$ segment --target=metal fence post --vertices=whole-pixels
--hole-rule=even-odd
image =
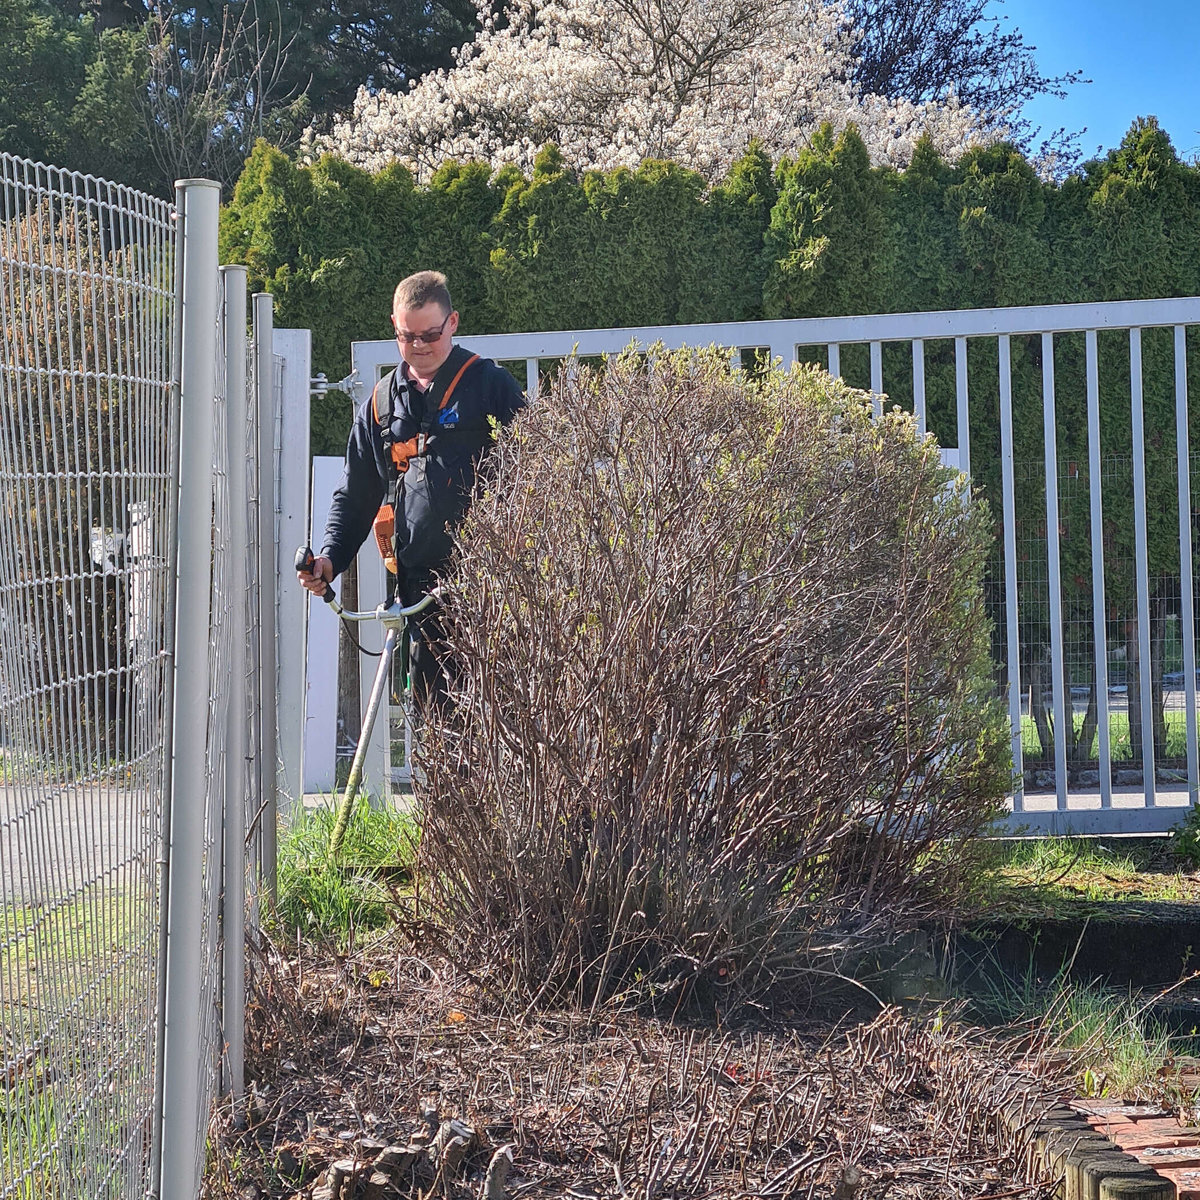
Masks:
[[[1011,355],[1011,341],[1009,335],[1001,335],[998,341],[1001,451],[1006,640],[1009,710],[1013,777],[1013,811],[1020,812],[1024,806],[1020,656],[1020,630],[1018,604],[1015,479]]]
[[[226,732],[224,841],[223,938],[223,1044],[225,1048],[225,1090],[232,1095],[236,1122],[240,1120],[239,1103],[244,1091],[245,908],[246,853],[245,848],[248,713],[247,708],[247,557],[248,552],[247,501],[247,269],[241,266],[221,267],[224,282],[225,362],[228,469],[229,526],[227,546],[230,605],[229,651],[230,690]]]
[[[152,1115],[148,1191],[148,1200],[157,1200],[162,1194],[163,1140],[163,1115],[165,1108],[165,1055],[167,1012],[167,965],[170,940],[167,900],[170,886],[170,864],[172,770],[171,743],[173,727],[175,675],[173,661],[164,674],[163,706],[164,714],[161,817],[161,834],[156,868],[159,893],[158,956],[154,1066],[154,1105]],[[169,357],[170,384],[169,441],[168,459],[170,466],[169,479],[179,480],[180,444],[180,412],[184,274],[183,249],[181,232],[183,213],[176,206],[173,275],[174,304]],[[173,558],[168,564],[164,619],[164,647],[173,650],[179,600],[175,577],[176,563]],[[168,556],[177,555],[179,494],[177,486],[167,487],[167,535],[165,543]]]
[[[256,293],[253,298],[254,342],[258,428],[259,548],[260,659],[259,698],[261,707],[260,784],[261,814],[261,861],[258,869],[270,904],[276,900],[277,868],[277,817],[278,769],[276,692],[277,686],[276,556],[275,495],[276,491],[273,316],[273,297],[267,293]]]
[[[274,329],[273,346],[284,364],[280,397],[277,472],[278,511],[273,575],[277,590],[275,611],[280,638],[287,651],[277,657],[276,721],[278,762],[278,805],[284,830],[301,810],[304,791],[303,772],[309,595],[297,584],[294,574],[294,550],[309,539],[310,472],[311,331]]]
[[[176,585],[179,601],[176,611],[174,708],[171,728],[170,869],[167,905],[166,1003],[161,1194],[162,1200],[194,1200],[199,1185],[201,1121],[199,1107],[197,1056],[201,1041],[198,997],[201,991],[204,820],[206,807],[206,722],[199,717],[209,709],[209,638],[212,541],[212,410],[216,383],[219,184],[206,180],[184,180],[176,184],[181,233],[182,277],[180,391],[180,439],[187,450],[179,459]]]

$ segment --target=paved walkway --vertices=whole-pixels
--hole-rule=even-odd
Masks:
[[[158,856],[158,821],[154,799],[143,792],[135,792],[112,785],[91,783],[32,789],[0,784],[0,903],[38,906],[77,895],[93,885],[119,885],[130,871],[153,875]]]
[[[1086,1117],[1091,1126],[1113,1142],[1118,1148],[1175,1185],[1179,1200],[1200,1200],[1200,1128],[1182,1125],[1176,1117],[1153,1105],[1076,1100],[1071,1106]],[[1129,1197],[1139,1194],[1131,1188]]]
[[[1051,792],[1026,793],[1023,798],[1023,811],[1009,815],[1007,824],[1010,831],[1032,834],[1160,834],[1168,832],[1186,816],[1190,803],[1186,786],[1171,784],[1162,786],[1156,793],[1153,807],[1147,807],[1144,792],[1140,785],[1113,788],[1111,809],[1103,809],[1099,789],[1068,791],[1066,810],[1058,810],[1056,793]]]

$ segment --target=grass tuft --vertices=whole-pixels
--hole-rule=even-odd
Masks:
[[[393,807],[374,807],[365,796],[359,796],[355,804],[339,858],[335,861],[329,855],[330,837],[337,814],[330,806],[305,811],[281,839],[279,851],[277,921],[289,935],[331,941],[343,947],[352,943],[357,935],[388,926],[397,890],[409,876],[417,837],[417,824],[412,814]]]
[[[1176,1037],[1149,1012],[1152,1001],[1093,982],[1069,980],[1066,968],[1049,978],[1038,977],[1032,966],[1020,975],[976,979],[970,1005],[988,1025],[1033,1027],[1037,1044],[1043,1053],[1065,1057],[1080,1094],[1089,1098],[1114,1098],[1178,1105],[1183,1098],[1173,1086],[1173,1069],[1178,1053],[1192,1049],[1191,1040]]]

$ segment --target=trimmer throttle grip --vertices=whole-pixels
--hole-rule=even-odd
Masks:
[[[297,572],[302,572],[312,575],[315,562],[315,557],[311,547],[306,545],[298,548],[296,552],[294,565]],[[335,599],[333,588],[327,584],[321,599],[331,604]]]

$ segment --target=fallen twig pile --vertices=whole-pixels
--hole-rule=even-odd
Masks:
[[[801,1030],[700,1028],[622,1012],[591,1021],[577,1013],[543,1014],[527,1021],[479,1004],[478,993],[412,957],[317,959],[304,952],[290,958],[268,955],[253,1009],[252,1095],[236,1113],[226,1107],[213,1119],[214,1164],[205,1182],[205,1199],[397,1200],[410,1197],[689,1197],[835,1197],[839,1200],[916,1200],[927,1197],[1036,1198],[1047,1194],[1043,1181],[1029,1175],[1022,1145],[996,1113],[1019,1092],[1000,1055],[933,1016],[915,1020],[889,1009],[866,1025],[805,1024]],[[1046,1100],[1026,1083],[1031,1120]]]

